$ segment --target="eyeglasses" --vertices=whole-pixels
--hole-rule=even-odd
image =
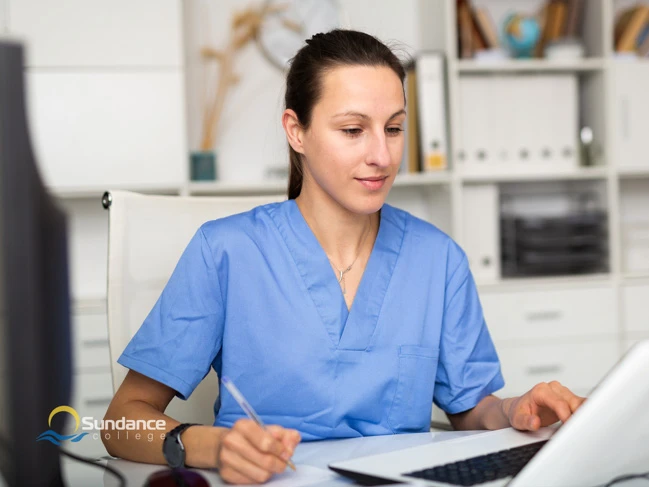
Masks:
[[[181,469],[166,469],[155,472],[148,477],[145,485],[148,487],[209,487],[209,484],[205,477],[193,470]]]

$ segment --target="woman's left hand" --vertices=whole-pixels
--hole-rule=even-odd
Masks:
[[[511,426],[519,430],[535,431],[542,427],[551,425],[558,421],[566,422],[586,399],[576,395],[557,381],[546,383],[540,383],[534,386],[530,391],[519,397],[505,399],[502,404],[503,411],[509,420]]]

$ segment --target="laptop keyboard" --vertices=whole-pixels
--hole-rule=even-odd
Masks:
[[[427,469],[404,474],[402,475],[455,485],[470,486],[511,476],[517,475],[548,440],[537,442],[472,458]]]

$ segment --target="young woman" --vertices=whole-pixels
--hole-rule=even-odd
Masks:
[[[215,404],[215,425],[187,427],[182,434],[186,466],[217,467],[224,480],[234,483],[262,482],[284,468],[298,441],[428,431],[433,401],[444,410],[457,429],[495,429],[509,426],[528,431],[569,418],[583,401],[557,382],[540,384],[521,397],[501,399],[491,395],[504,385],[497,355],[487,329],[465,254],[451,238],[432,225],[384,203],[403,157],[406,104],[403,87],[404,71],[396,56],[374,37],[359,32],[339,30],[314,36],[294,57],[288,76],[282,122],[290,147],[289,200],[204,224],[188,245],[158,302],[118,361],[131,370],[110,405],[106,418],[165,419],[168,431],[179,423],[163,413],[174,394],[186,399],[211,368],[234,381],[266,423],[276,425],[264,431],[249,419],[225,389]],[[165,463],[162,440],[141,443],[112,437],[104,442],[110,454],[142,462]]]

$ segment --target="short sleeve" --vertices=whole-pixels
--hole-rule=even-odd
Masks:
[[[460,248],[454,245],[451,249],[449,260],[449,277],[446,284],[445,301],[440,348],[440,356],[436,378],[434,401],[436,405],[449,414],[454,414],[466,411],[476,406],[481,400],[504,386],[499,359],[485,322],[475,283],[469,268],[466,256]]]
[[[184,251],[160,297],[141,326],[118,359],[118,363],[173,388],[181,399],[186,399],[207,374],[214,359],[221,349],[224,321],[223,301],[215,267],[215,260],[203,231],[199,229]]]

